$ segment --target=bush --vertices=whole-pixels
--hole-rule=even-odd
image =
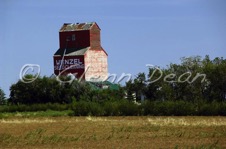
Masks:
[[[115,101],[107,101],[106,103],[105,101],[103,108],[104,106],[103,110],[104,108],[104,115],[107,116],[119,116],[120,115],[119,106],[119,102]]]
[[[126,100],[122,100],[119,104],[119,105],[118,109],[120,114],[118,115],[127,116],[136,116],[141,114],[139,106],[130,101]]]
[[[87,115],[94,116],[129,116],[140,115],[140,111],[139,106],[138,106],[133,103],[126,100],[123,100],[119,101],[107,101],[101,104],[101,103],[85,101],[81,101],[77,102],[72,106],[72,110],[74,110],[74,114],[77,116],[89,116]]]
[[[0,105],[2,105],[6,104],[6,100],[4,91],[0,88]]]
[[[226,102],[208,102],[200,101],[195,103],[186,101],[146,101],[140,105],[134,103],[125,99],[119,100],[107,101],[103,102],[80,101],[76,101],[75,98],[71,104],[60,104],[56,103],[38,104],[26,105],[22,104],[18,105],[0,105],[0,113],[11,112],[28,112],[45,111],[43,112],[50,111],[65,111],[70,110],[69,116],[77,115],[75,116],[89,116],[87,115],[94,116],[135,116],[142,115],[165,116],[184,116],[191,115],[210,116],[214,116],[219,115],[226,116]]]
[[[150,101],[145,101],[141,106],[143,114],[144,115],[152,115],[153,117],[154,113],[154,109],[155,105],[153,101],[152,102]]]
[[[143,114],[146,115],[163,116],[178,116],[191,115],[195,115],[195,107],[191,102],[181,101],[147,101],[142,104]]]
[[[218,115],[225,116],[226,116],[226,103],[224,102],[220,104],[219,107]]]
[[[64,111],[69,109],[70,105],[68,104],[60,104],[54,103],[56,104],[47,103],[49,104],[37,104],[27,105],[23,104],[17,105],[8,105],[0,106],[0,112],[28,112],[45,111],[49,110],[56,111]]]
[[[170,115],[179,116],[190,115],[194,115],[195,113],[195,109],[194,105],[190,102],[186,102],[186,101],[181,100],[179,101],[168,101],[168,102],[170,106],[170,108],[168,109],[172,110],[167,113]]]
[[[198,113],[198,115],[205,116],[216,116],[220,115],[225,116],[226,114],[226,103],[224,102],[218,102],[214,101],[210,103],[205,103],[200,106]]]
[[[103,108],[100,106],[101,105],[95,102],[84,101],[80,101],[78,102],[77,102],[75,107],[73,108],[74,110],[74,114],[77,116],[100,116],[104,115],[104,113]]]

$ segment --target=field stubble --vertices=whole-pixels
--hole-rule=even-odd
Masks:
[[[46,118],[16,118],[0,119],[0,148],[226,148],[226,117],[56,117]]]

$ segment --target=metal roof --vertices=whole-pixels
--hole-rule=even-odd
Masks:
[[[108,89],[113,90],[119,90],[119,85],[117,84],[112,83],[108,81],[98,82],[87,81],[87,82],[91,87],[91,89],[96,90]],[[104,86],[107,86],[107,88],[104,88]]]
[[[65,24],[61,27],[60,32],[73,31],[86,30],[90,30],[91,28],[95,23],[96,22],[89,22],[87,23],[63,23]]]
[[[56,53],[55,52],[54,56],[59,56],[57,55],[62,56],[71,56],[84,55],[86,52],[90,47],[85,47],[87,48],[77,49],[73,48],[67,49],[58,49]]]

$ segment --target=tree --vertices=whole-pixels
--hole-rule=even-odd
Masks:
[[[68,90],[70,90],[70,86],[62,84],[54,78],[49,78],[44,76],[43,78],[39,77],[34,81],[30,83],[25,83],[19,80],[17,83],[13,84],[10,88],[10,97],[9,102],[13,103],[14,104],[25,104],[44,103],[67,103],[71,102],[70,93]],[[29,77],[33,77],[31,76],[26,76]]]
[[[176,75],[174,82],[171,83],[172,91],[172,98],[174,98],[176,100],[186,100],[193,101],[203,99],[203,95],[204,85],[202,84],[206,83],[201,80],[204,79],[205,79],[205,75],[203,72],[203,68],[202,61],[200,56],[195,56],[191,57],[185,57],[181,58],[181,64],[171,64],[168,69],[168,73],[172,73]],[[201,75],[200,76],[200,77],[197,76]]]
[[[208,55],[207,55],[203,61],[203,70],[207,77],[207,82],[205,86],[205,92],[204,90],[205,98],[209,101],[217,100],[220,101],[225,101],[226,97],[226,59],[221,58],[217,57],[213,60],[210,60]]]
[[[0,88],[0,105],[5,104],[5,95],[4,91]]]
[[[135,86],[133,82],[133,80],[130,80],[126,82],[125,90],[126,92],[126,98],[131,101],[134,100],[133,94],[135,91]]]
[[[125,89],[127,94],[127,98],[128,100],[132,100],[134,99],[133,95],[135,92],[136,98],[137,100],[141,100],[141,96],[144,95],[146,86],[146,78],[145,73],[139,73],[134,80],[128,80],[130,81],[126,82],[126,86]]]
[[[162,91],[162,82],[163,84],[162,75],[162,70],[160,68],[156,67],[157,68],[149,68],[149,72],[147,81],[147,85],[145,89],[144,90],[145,95],[147,99],[152,100],[161,100],[163,97],[161,93]]]

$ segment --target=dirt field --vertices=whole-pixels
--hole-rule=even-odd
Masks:
[[[0,148],[77,148],[96,148],[100,149],[105,148],[163,148],[226,148],[226,117],[51,117],[49,118],[16,118],[0,119]]]

